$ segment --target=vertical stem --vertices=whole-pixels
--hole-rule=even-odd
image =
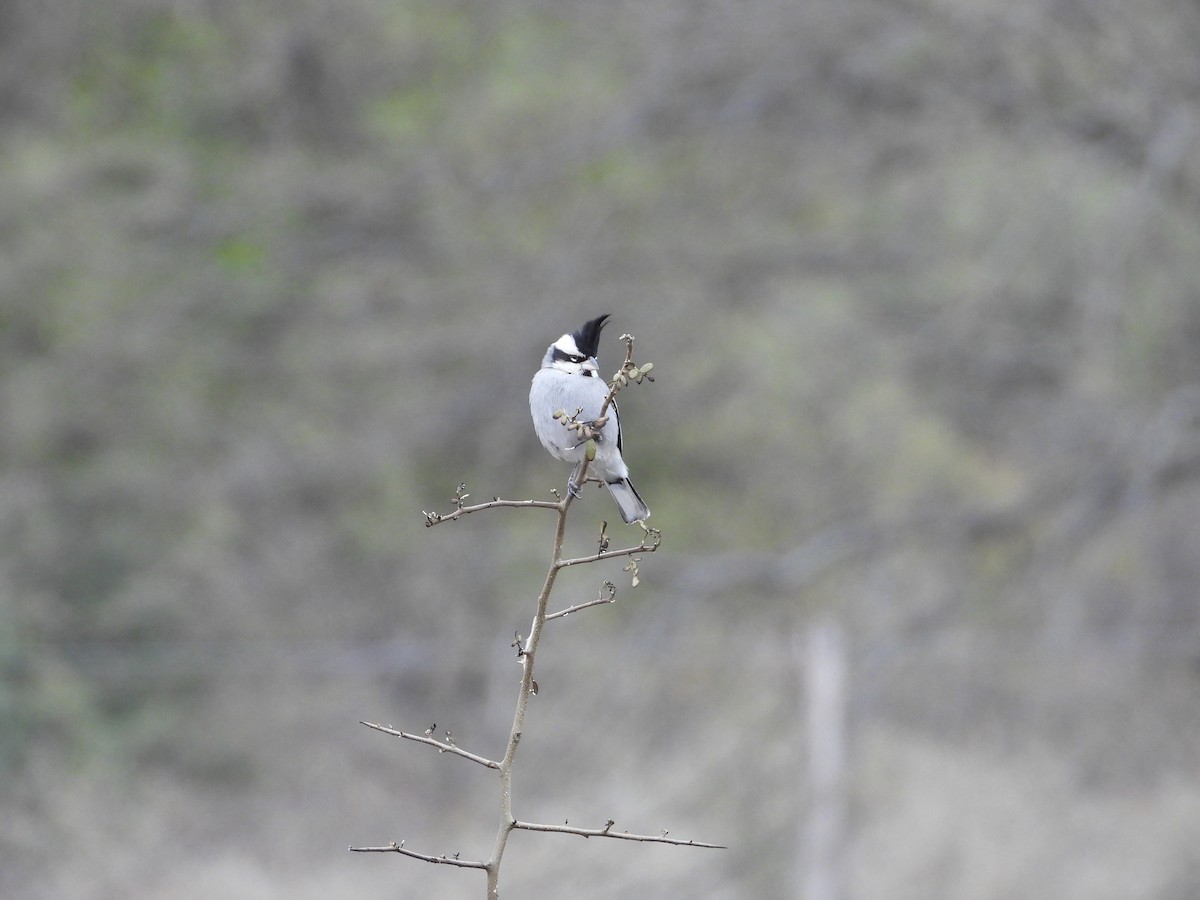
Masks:
[[[512,768],[521,738],[524,720],[532,690],[535,654],[545,622],[548,602],[559,570],[568,510],[575,496],[569,490],[559,505],[559,517],[555,533],[552,560],[539,595],[537,607],[522,656],[523,672],[507,749],[498,769],[501,782],[501,818],[492,852],[485,867],[487,878],[487,900],[499,900],[499,870],[507,842],[516,821],[512,812]],[[596,418],[602,417],[613,402],[619,384],[615,378]],[[573,480],[581,487],[585,484],[589,461],[585,458]],[[626,358],[621,370],[632,362],[632,338],[626,341]]]
[[[532,690],[535,654],[545,622],[549,598],[559,571],[568,510],[574,498],[568,490],[560,505],[554,540],[552,560],[538,598],[537,607],[522,656],[523,672],[507,748],[499,768],[501,787],[501,818],[492,853],[485,868],[487,875],[487,900],[499,900],[499,869],[509,836],[512,832],[515,821],[512,811],[511,789],[512,785],[512,768],[521,738],[524,720]],[[586,476],[587,464],[586,460],[580,471],[580,479]]]

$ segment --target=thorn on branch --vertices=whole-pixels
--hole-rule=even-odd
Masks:
[[[406,849],[402,840],[398,843],[391,841],[387,845],[374,847],[360,847],[352,846],[348,848],[351,852],[368,853],[390,852],[399,854],[433,864],[448,864],[464,868],[487,869],[489,864],[481,860],[462,860],[459,852],[454,853],[453,856],[448,856],[444,853],[439,855],[429,855]]]
[[[596,837],[605,837],[613,839],[639,842],[660,843],[678,846],[686,846],[711,849],[726,849],[724,845],[670,837],[668,829],[664,829],[658,834],[635,834],[627,830],[619,832],[612,830],[614,823],[611,819],[601,828],[589,828],[574,826],[568,824],[558,825],[540,824],[516,820],[513,824],[513,828],[532,831],[570,834],[585,838]]]
[[[422,743],[437,749],[439,753],[451,753],[488,768],[499,769],[500,763],[467,751],[460,748],[455,745],[449,731],[446,731],[446,743],[441,742],[433,736],[437,727],[436,723],[432,725],[422,733],[411,733],[398,730],[388,726],[362,721],[363,725],[391,736]]]

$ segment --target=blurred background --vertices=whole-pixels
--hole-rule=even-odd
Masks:
[[[402,840],[417,851],[487,857],[498,817],[493,773],[361,727],[360,718],[420,732],[434,723],[470,751],[501,756],[520,674],[508,642],[527,626],[549,551],[553,517],[538,510],[495,512],[426,531],[421,510],[447,510],[461,480],[474,497],[547,497],[568,475],[536,445],[526,410],[528,382],[550,340],[608,312],[600,369],[615,371],[627,330],[658,379],[621,395],[629,464],[664,539],[633,589],[619,562],[571,570],[558,582],[556,609],[592,598],[606,577],[618,585],[618,602],[549,624],[514,787],[517,817],[716,841],[729,850],[708,851],[515,833],[504,866],[506,896],[594,898],[1197,898],[1200,885],[1200,6],[1177,0],[811,0],[807,2],[508,0],[6,0],[0,9],[0,895],[16,898],[480,897],[480,874],[345,849]],[[568,552],[588,553],[605,519],[616,542],[637,542],[603,493],[574,506]]]

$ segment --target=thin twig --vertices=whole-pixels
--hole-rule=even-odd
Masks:
[[[559,568],[564,568],[575,565],[600,561],[620,557],[624,557],[643,552],[654,552],[660,544],[656,543],[648,545],[644,543],[637,546],[623,549],[602,552],[583,557],[557,560],[554,565]]]
[[[727,849],[726,845],[720,845],[686,839],[668,837],[666,831],[659,835],[647,835],[624,832],[615,832],[611,830],[611,823],[602,828],[589,829],[566,825],[552,825],[517,821],[513,823],[513,829],[543,832],[570,834],[586,838],[597,837],[628,841],[657,843],[713,849]]]
[[[582,603],[573,606],[545,616],[545,621],[567,616],[571,614],[593,606],[614,603],[616,599],[615,595],[607,597],[602,597]]]
[[[441,741],[427,735],[408,733],[375,723],[361,721],[360,724],[389,735],[423,743],[433,747],[440,752],[446,752],[454,754],[491,769],[499,769],[500,763],[466,751],[452,743]]]
[[[621,335],[626,345],[626,353],[625,358],[620,368],[609,385],[609,390],[605,400],[600,409],[597,418],[603,417],[615,399],[615,395],[623,385],[620,379],[621,374],[632,367],[633,349],[634,338],[630,335]]]
[[[404,848],[402,843],[391,842],[388,846],[376,847],[359,847],[351,846],[347,849],[351,852],[364,853],[396,853],[434,864],[443,864],[466,868],[486,869],[487,863],[481,861],[460,859],[456,856],[436,855],[424,854]]]
[[[463,516],[488,509],[503,507],[516,508],[537,508],[559,510],[563,501],[518,500],[507,500],[496,498],[490,501],[470,506],[462,506],[447,514],[425,511],[425,527],[431,527],[442,523],[456,520]]]

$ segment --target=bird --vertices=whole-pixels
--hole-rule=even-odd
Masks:
[[[569,418],[581,409],[575,421],[590,424],[597,420],[610,387],[600,375],[596,359],[601,331],[610,316],[603,315],[586,322],[577,330],[562,335],[548,347],[539,369],[533,377],[530,392],[530,408],[535,431],[543,447],[556,459],[576,464],[568,483],[568,491],[580,497],[579,473],[586,459],[586,441],[577,430],[564,426],[564,420],[554,416],[561,409]],[[649,518],[650,511],[629,479],[629,470],[622,456],[623,442],[617,407],[614,401],[606,412],[606,419],[595,437],[595,458],[589,465],[587,474],[602,481],[608,488],[626,525]]]

